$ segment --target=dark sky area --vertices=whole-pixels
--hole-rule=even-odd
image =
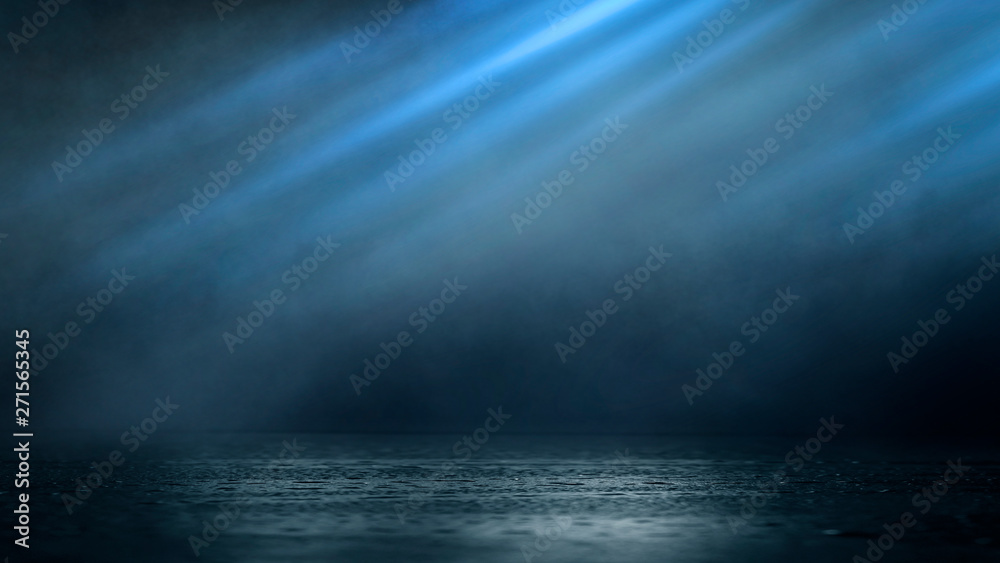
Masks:
[[[820,417],[835,416],[859,434],[994,435],[1000,278],[991,280],[1000,248],[1000,50],[1000,3],[927,1],[907,16],[890,2],[652,1],[417,1],[349,3],[245,1],[220,15],[212,2],[91,2],[72,0],[23,43],[8,39],[1,59],[4,133],[0,219],[0,323],[13,356],[14,330],[29,328],[35,366],[31,379],[33,422],[48,428],[117,430],[139,422],[165,396],[180,406],[172,431],[416,432],[470,430],[498,405],[513,416],[504,432],[779,434],[814,431]],[[5,2],[2,30],[19,34],[38,3]]]

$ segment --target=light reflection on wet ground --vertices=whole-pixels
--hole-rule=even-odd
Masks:
[[[1000,561],[997,451],[960,445],[906,448],[832,442],[797,472],[783,460],[796,439],[683,439],[656,437],[537,437],[495,436],[467,461],[451,453],[456,436],[360,436],[308,435],[156,436],[135,453],[69,517],[59,496],[74,489],[74,480],[89,473],[89,462],[103,460],[116,445],[34,447],[60,459],[37,460],[32,485],[32,560],[171,561],[196,560],[188,539],[191,534],[203,538],[205,520],[226,523],[219,506],[240,500],[240,514],[201,550],[200,561],[427,561],[540,562],[621,561],[850,561],[904,512],[913,511],[918,522],[882,561]],[[923,515],[913,505],[912,496],[942,477],[949,459],[960,458],[973,469]],[[729,520],[742,514],[751,518],[735,534]],[[297,456],[278,462],[285,443],[293,443]],[[789,473],[785,482],[775,485],[771,478],[778,469]],[[751,498],[762,506],[748,513]]]

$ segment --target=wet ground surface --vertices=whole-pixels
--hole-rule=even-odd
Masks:
[[[457,436],[256,435],[229,436],[153,436],[133,453],[115,441],[82,445],[76,441],[32,441],[30,561],[289,561],[566,562],[851,561],[889,528],[903,534],[879,559],[884,562],[921,561],[1000,561],[1000,454],[978,443],[912,446],[830,441],[809,460],[785,456],[804,439],[706,439],[647,437],[538,437],[494,436],[476,452],[452,453]],[[104,462],[115,448],[123,452],[124,463],[68,515],[63,494],[74,494],[76,478],[87,478],[91,461]],[[957,459],[968,469],[944,492],[931,489]],[[11,562],[28,561],[24,549],[7,549]],[[906,511],[914,516],[910,527],[893,526]],[[13,505],[12,488],[4,490],[4,507]],[[14,474],[8,457],[3,471]]]

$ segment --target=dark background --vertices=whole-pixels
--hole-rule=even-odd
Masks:
[[[859,435],[996,435],[998,280],[957,313],[944,298],[998,248],[998,7],[994,2],[927,3],[885,42],[876,22],[891,15],[891,4],[864,2],[754,2],[682,73],[671,56],[728,2],[593,2],[553,31],[546,16],[559,2],[411,2],[349,63],[339,47],[385,3],[243,2],[220,21],[211,2],[72,2],[66,5],[18,52],[0,56],[4,140],[0,213],[0,323],[12,349],[14,329],[30,329],[34,354],[71,320],[83,332],[31,379],[32,429],[86,429],[112,436],[150,414],[155,399],[168,397],[182,407],[166,426],[172,431],[417,432],[468,431],[497,405],[514,416],[507,432],[770,434],[813,432],[819,417],[835,416]],[[714,184],[774,132],[773,125],[823,83],[835,94],[739,192],[722,201]],[[963,137],[865,233],[850,243],[841,227],[898,177],[903,162],[932,144],[938,127],[950,126]],[[502,85],[406,182],[389,191],[382,174],[442,122],[442,112],[474,91],[478,76],[492,74]],[[565,167],[572,152],[600,133],[605,118],[617,116],[630,127],[521,235],[509,218]],[[316,238],[329,236],[343,246],[231,355],[221,336],[282,282],[282,273],[312,253]],[[283,106],[298,117],[188,225],[177,208],[237,154],[236,147]],[[734,339],[787,286],[802,298],[691,406],[680,389]],[[455,278],[470,288],[358,397],[350,381],[400,330],[412,330],[407,318]],[[953,320],[896,374],[885,356],[943,306]],[[553,347],[608,297],[621,309],[563,365]],[[79,167],[58,182],[50,164],[107,116],[117,127]],[[673,256],[629,302],[614,293],[613,285],[660,245]],[[171,74],[124,122],[108,110],[112,101],[141,82],[148,64]],[[121,268],[137,278],[91,324],[75,311]],[[3,31],[17,31],[38,5],[8,1],[2,11]]]

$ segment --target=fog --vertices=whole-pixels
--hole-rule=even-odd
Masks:
[[[1000,7],[993,2],[927,3],[894,17],[892,3],[720,1],[404,2],[356,4],[245,2],[219,14],[213,4],[72,2],[2,59],[5,130],[0,251],[3,326],[31,331],[35,420],[51,428],[124,429],[147,415],[159,397],[181,405],[170,429],[371,432],[465,431],[498,405],[512,415],[508,432],[617,432],[698,434],[789,433],[814,430],[820,417],[835,416],[860,434],[993,433],[997,422],[984,416],[998,389],[994,356],[1000,281],[990,282],[998,240]],[[3,7],[5,29],[17,34],[35,4]]]

